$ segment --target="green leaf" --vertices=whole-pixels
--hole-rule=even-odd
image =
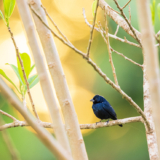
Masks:
[[[93,18],[95,13],[97,2],[97,0],[94,0],[93,4],[92,2],[92,10]]]
[[[29,55],[27,53],[24,53],[20,54],[21,59],[23,62],[24,70],[26,74],[27,80],[29,75],[30,74],[31,66],[31,61]],[[22,70],[18,57],[17,59],[18,71],[23,82],[25,85],[25,83]]]
[[[160,21],[160,2],[157,6],[158,16]]]
[[[153,0],[152,4],[150,4],[150,7],[152,19],[152,23],[154,26],[155,22],[155,2],[157,1]]]
[[[36,85],[39,81],[38,75],[34,75],[28,79],[29,87],[31,88]]]
[[[35,63],[30,69],[30,73],[31,73],[35,66]]]
[[[5,73],[1,68],[0,70],[0,74],[12,84],[20,94],[21,94],[17,87],[16,86]]]
[[[6,64],[6,65],[10,65],[13,70],[17,76],[21,84],[24,85],[23,81],[22,80],[18,71],[18,69],[15,65],[7,63]]]
[[[3,20],[5,23],[5,19],[1,10],[0,11],[0,16]]]
[[[4,8],[5,18],[10,18],[10,16],[11,16],[14,9],[16,0],[3,0],[3,4]]]

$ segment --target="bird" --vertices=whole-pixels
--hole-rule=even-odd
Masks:
[[[95,95],[90,101],[94,102],[93,103],[92,107],[93,111],[97,118],[102,119],[100,120],[107,119],[108,119],[107,124],[109,121],[109,119],[117,120],[117,116],[115,112],[115,111],[107,100],[103,97],[99,95]],[[118,125],[121,127],[124,125],[120,124]],[[98,123],[97,121],[96,125]]]

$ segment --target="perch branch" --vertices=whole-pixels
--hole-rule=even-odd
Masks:
[[[8,30],[10,34],[12,40],[16,51],[16,55],[20,63],[23,75],[27,88],[27,92],[32,106],[33,111],[37,119],[39,120],[39,117],[35,108],[35,107],[31,94],[29,87],[29,83],[28,83],[26,74],[24,69],[23,62],[21,59],[19,52],[19,50],[17,46],[12,32],[9,26],[8,29]]]
[[[92,27],[90,31],[90,37],[88,46],[87,51],[87,56],[89,59],[89,54],[91,46],[93,34],[95,24],[96,18],[98,7],[99,0],[97,0],[96,8],[94,14],[93,22]]]
[[[0,80],[0,88],[2,95],[4,95],[7,99],[8,103],[16,108],[16,110],[18,110],[27,122],[29,124],[30,124],[33,129],[37,132],[38,136],[41,140],[52,153],[53,154],[59,159],[66,160],[70,160],[70,156],[59,143],[57,140],[55,140],[53,136],[42,127],[41,127],[37,121],[27,110],[25,110],[22,103],[15,94],[2,79],[1,77]],[[13,122],[16,123],[17,121]]]
[[[122,95],[122,97],[126,99],[137,111],[142,117],[144,121],[145,122],[148,129],[149,132],[151,130],[150,125],[150,124],[147,119],[144,113],[138,105],[133,101],[131,97],[130,97],[122,90],[109,79],[101,70],[91,59],[86,56],[86,54],[81,51],[77,49],[72,45],[67,42],[60,37],[45,23],[41,18],[34,10],[31,6],[31,9],[33,12],[41,21],[51,32],[55,37],[56,37],[62,42],[69,47],[82,56],[83,56],[83,58],[87,60],[87,61],[104,80],[116,90]]]
[[[109,127],[121,124],[124,124],[136,122],[141,122],[143,123],[142,117],[140,116],[136,117],[133,117],[122,119],[115,120],[111,121],[109,121],[109,123],[104,122],[89,124],[81,124],[79,125],[80,129],[95,129],[105,127]],[[5,129],[17,127],[30,126],[27,122],[23,121],[16,121],[16,122],[5,124],[2,126],[0,126],[0,131],[4,130]],[[39,122],[40,125],[45,128],[52,128],[53,126],[53,124],[48,122],[41,122],[43,121]]]

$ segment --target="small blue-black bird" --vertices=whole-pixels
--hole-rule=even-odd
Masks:
[[[104,97],[97,95],[92,98],[94,99],[89,100],[93,102],[92,108],[94,113],[96,116],[97,117],[102,120],[104,119],[108,119],[108,121],[107,121],[108,123],[110,118],[114,120],[117,120],[117,116],[114,110],[107,100]],[[119,124],[120,127],[122,127],[122,124]]]

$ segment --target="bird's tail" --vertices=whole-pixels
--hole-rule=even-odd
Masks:
[[[123,125],[121,124],[118,125],[121,127],[123,127]]]

